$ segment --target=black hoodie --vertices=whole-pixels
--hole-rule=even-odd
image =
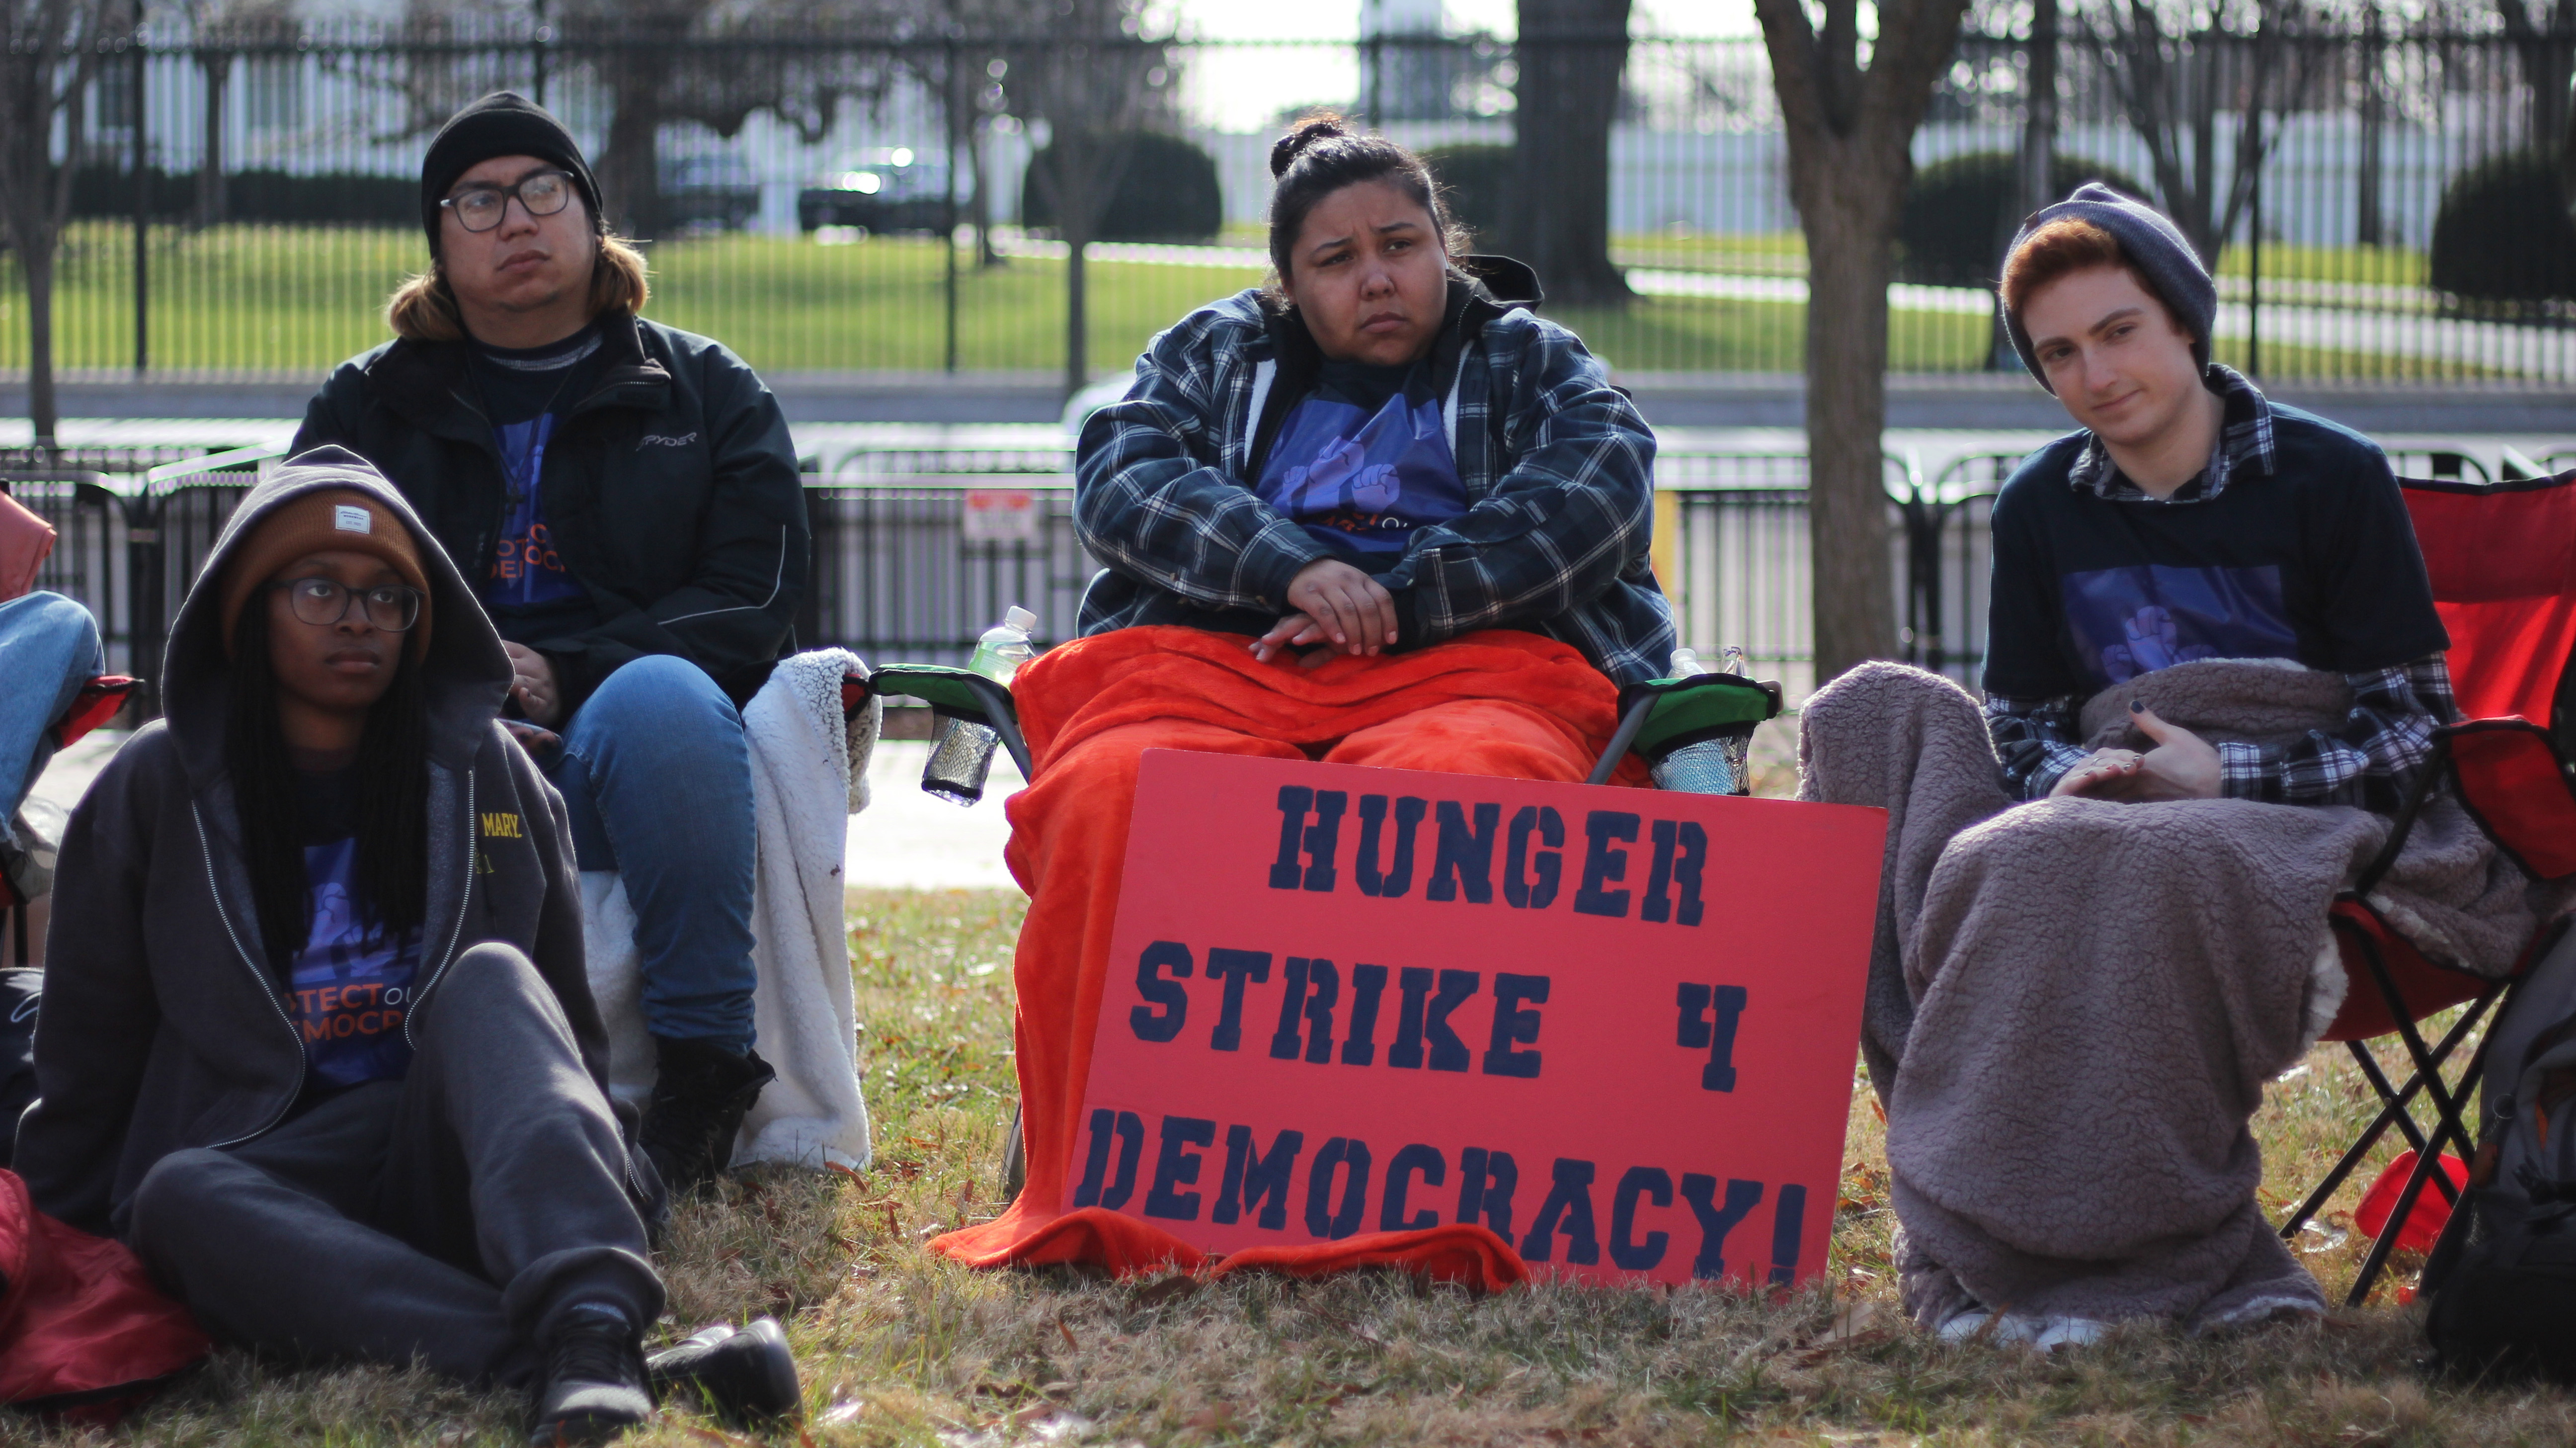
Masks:
[[[286,971],[264,950],[225,757],[229,670],[220,640],[221,572],[258,519],[288,499],[323,488],[364,490],[405,523],[418,543],[435,627],[422,666],[428,718],[428,875],[420,973],[406,1033],[437,1008],[440,976],[465,947],[503,941],[527,954],[560,1001],[590,1074],[606,1094],[607,1040],[586,979],[577,880],[563,802],[497,720],[512,671],[496,634],[463,579],[399,494],[365,463],[336,447],[299,455],[249,493],[227,523],[179,614],[164,659],[165,718],[141,729],[113,758],[73,813],[59,855],[36,1056],[39,1097],[22,1122],[15,1162],[39,1209],[86,1231],[123,1233],[132,1196],[153,1164],[177,1149],[233,1145],[265,1134],[285,1118],[306,1084],[306,1051],[286,1009]]]

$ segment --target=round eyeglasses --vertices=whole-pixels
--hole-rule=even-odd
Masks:
[[[418,590],[403,585],[382,585],[362,590],[353,590],[328,578],[316,577],[287,581],[274,586],[287,592],[294,617],[308,625],[328,628],[345,620],[355,599],[363,608],[364,616],[370,625],[384,632],[407,632],[418,620],[423,594]]]
[[[477,184],[460,190],[438,203],[453,212],[467,231],[475,233],[488,232],[501,224],[510,198],[516,197],[531,217],[550,216],[564,211],[576,191],[570,174],[559,170],[543,170],[527,175],[511,186]]]

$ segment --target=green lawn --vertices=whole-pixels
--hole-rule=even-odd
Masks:
[[[1931,1343],[1897,1319],[1882,1129],[1857,1077],[1829,1280],[1796,1296],[1541,1286],[1484,1298],[1373,1275],[1305,1285],[1276,1279],[1107,1281],[1070,1271],[972,1273],[926,1255],[922,1238],[997,1213],[996,1168],[1013,1097],[1010,958],[1024,905],[1015,892],[850,892],[861,1055],[879,1155],[866,1174],[763,1172],[681,1212],[659,1260],[671,1288],[670,1332],[766,1312],[787,1320],[807,1384],[808,1426],[768,1440],[795,1448],[1001,1448],[1008,1444],[1963,1444],[2140,1445],[2272,1443],[2342,1448],[2566,1443],[2576,1438],[2576,1397],[2554,1389],[2461,1387],[2420,1377],[2419,1310],[2389,1300],[2324,1322],[2199,1342],[2147,1328],[2047,1359],[2020,1349]],[[142,1444],[194,1448],[516,1444],[517,1402],[387,1371],[302,1369],[227,1351],[113,1432],[0,1418],[0,1448]],[[2326,1047],[2275,1087],[2258,1124],[2275,1210],[2365,1114],[2368,1088],[2340,1048]],[[2349,1188],[2301,1248],[2331,1292],[2348,1284],[2358,1259]],[[749,1441],[677,1413],[634,1441],[644,1448],[717,1448]],[[1765,794],[1787,789],[1794,769],[1772,739],[1756,779]]]
[[[723,339],[758,367],[774,370],[936,370],[945,364],[944,259],[934,241],[880,237],[854,246],[736,235],[654,246],[654,317]],[[151,261],[151,364],[158,370],[319,371],[382,340],[381,300],[422,258],[411,231],[245,226],[155,233]],[[1759,302],[1646,299],[1620,310],[1553,312],[1615,365],[1630,370],[1795,370],[1803,353],[1803,307]],[[1063,264],[1023,258],[988,271],[962,268],[957,303],[958,360],[961,369],[1054,372],[1063,366]],[[58,367],[122,369],[134,361],[131,233],[114,222],[74,227],[61,261],[56,308]],[[1126,370],[1149,338],[1199,304],[1260,282],[1260,268],[1222,269],[1093,261],[1089,361],[1093,375]],[[1894,366],[1908,370],[1949,370],[1978,365],[1986,340],[1978,318],[1899,313],[1892,338]],[[26,366],[24,287],[11,260],[0,256],[0,371]],[[1729,238],[1749,252],[1776,254],[1778,238]],[[1636,260],[1706,264],[1697,252]]]
[[[722,339],[763,370],[936,371],[947,362],[945,260],[935,241],[878,237],[853,246],[735,234],[655,245],[653,317]],[[195,233],[165,228],[152,241],[151,366],[177,371],[318,372],[383,340],[381,301],[422,257],[410,230],[236,226]],[[1550,309],[1614,366],[1627,371],[1797,371],[1803,364],[1804,306],[1770,302],[1653,297],[1616,309]],[[963,371],[1061,372],[1065,331],[1063,263],[1022,257],[994,269],[961,268],[956,307],[957,363]],[[1126,371],[1151,336],[1199,304],[1261,282],[1259,264],[1238,269],[1093,261],[1088,365],[1093,376]],[[58,367],[121,370],[134,362],[132,234],[120,223],[75,226],[65,245],[56,303]],[[1632,266],[1794,276],[1803,269],[1803,244],[1796,233],[1720,236],[1660,233],[1618,239],[1618,256]],[[1891,317],[1890,367],[1908,373],[1982,370],[1990,345],[1989,323],[1975,315],[1898,312]],[[2269,248],[2266,272],[2412,285],[2421,280],[2420,255],[2370,249]],[[2264,357],[2267,376],[2459,377],[2460,367],[2417,359],[2272,346]],[[26,302],[13,259],[0,255],[0,372],[26,367]]]

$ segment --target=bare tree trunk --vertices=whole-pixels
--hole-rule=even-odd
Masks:
[[[195,196],[195,222],[201,228],[216,225],[225,219],[227,206],[224,151],[223,147],[225,100],[234,57],[230,52],[200,52],[199,59],[206,79],[200,165]]]
[[[2027,53],[2025,118],[2018,156],[2018,206],[2006,205],[1996,218],[1991,253],[1995,260],[1995,276],[1999,284],[2007,250],[2023,219],[2055,202],[2055,149],[2058,127],[2059,0],[2034,0]],[[2005,373],[2020,370],[2021,363],[1998,310],[1990,326],[1989,369]]]
[[[1820,684],[1861,660],[1895,654],[1895,605],[1882,442],[1888,350],[1888,287],[1893,278],[1892,241],[1911,167],[1899,158],[1848,155],[1796,190],[1810,263],[1806,337],[1806,405],[1816,680]]]
[[[1520,0],[1515,122],[1518,198],[1507,234],[1509,246],[1536,271],[1552,302],[1575,305],[1617,305],[1633,295],[1609,254],[1609,148],[1626,58],[1630,0]]]
[[[2576,2],[2561,0],[2551,6],[2540,23],[2535,22],[2524,0],[2495,0],[2504,27],[2517,52],[2531,99],[2532,144],[2536,150],[2561,144],[2570,131],[2571,110],[2570,80],[2576,73]]]
[[[59,418],[53,363],[52,294],[56,259],[53,244],[23,249],[21,259],[29,307],[29,410],[35,446],[42,452],[55,448]]]
[[[2027,70],[2028,96],[2020,159],[2022,213],[2026,216],[2058,200],[2053,191],[2054,152],[2058,123],[2059,0],[2034,0]],[[2007,218],[2001,243],[2007,245],[2017,224]]]
[[[1912,174],[1909,144],[1954,49],[1965,0],[1879,0],[1868,67],[1861,67],[1857,0],[1825,0],[1820,29],[1801,0],[1756,0],[1788,142],[1791,193],[1806,237],[1809,259],[1806,379],[1815,677],[1820,684],[1862,661],[1895,653],[1895,607],[1882,450],[1889,286],[1896,225]]]
[[[626,237],[656,239],[662,227],[658,183],[658,131],[661,120],[660,95],[669,69],[658,50],[626,49],[615,58],[615,108],[599,167],[604,206],[612,228]]]
[[[1006,260],[994,246],[992,238],[993,213],[991,183],[992,172],[987,148],[989,127],[978,123],[969,133],[969,154],[974,174],[970,221],[974,230],[977,265],[980,270],[1002,266]]]
[[[96,70],[95,47],[62,43],[77,18],[89,18],[58,0],[56,9],[29,28],[39,37],[0,63],[0,210],[17,253],[29,305],[29,414],[34,442],[40,450],[55,448],[59,415],[53,368],[52,296],[59,239],[69,214],[72,178],[85,142],[85,89]],[[61,115],[65,136],[65,161],[57,166],[51,157],[51,135],[55,116]]]
[[[2385,127],[2385,101],[2382,71],[2385,58],[2383,21],[2379,7],[2374,2],[2365,13],[2365,37],[2360,60],[2360,100],[2356,230],[2356,242],[2373,247],[2382,243],[2385,233],[2381,204],[2383,135]]]
[[[1063,231],[1068,246],[1067,269],[1067,324],[1065,370],[1065,388],[1068,399],[1087,384],[1087,277],[1086,254],[1089,229],[1086,225],[1079,231],[1067,226]]]

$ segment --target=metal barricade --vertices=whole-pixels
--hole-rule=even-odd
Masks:
[[[979,636],[1016,603],[1039,615],[1039,647],[1073,636],[1082,588],[1099,566],[1083,552],[1074,534],[1070,480],[1032,477],[1025,485],[997,486],[980,478],[876,483],[812,482],[805,491],[813,534],[813,565],[796,629],[801,646],[836,645],[850,648],[872,664],[895,661],[964,664]]]
[[[0,490],[42,518],[56,530],[55,546],[37,572],[34,588],[67,596],[87,608],[98,623],[108,673],[135,674],[133,642],[135,623],[130,584],[134,560],[128,523],[128,499],[119,492],[119,480],[106,473],[76,468],[0,473]]]

